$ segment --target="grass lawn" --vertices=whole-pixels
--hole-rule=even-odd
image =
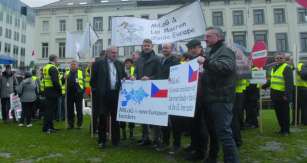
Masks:
[[[169,155],[167,151],[159,151],[145,147],[137,147],[136,142],[129,139],[120,142],[125,143],[125,147],[113,147],[111,142],[107,141],[105,149],[98,149],[97,135],[91,138],[89,131],[90,116],[86,115],[84,118],[83,130],[74,129],[66,131],[64,129],[64,122],[54,122],[55,126],[61,129],[55,133],[48,134],[42,133],[42,127],[41,122],[33,122],[33,127],[29,128],[25,127],[18,127],[18,124],[11,121],[7,124],[0,123],[0,163],[9,162],[43,162],[47,163],[64,162],[71,162],[75,163],[82,162],[155,162],[161,163],[168,162],[187,162],[183,159],[190,154],[182,151],[175,155]],[[263,110],[263,134],[260,134],[260,129],[247,129],[242,132],[243,145],[238,150],[241,163],[253,163],[257,162],[261,163],[272,162],[307,163],[307,136],[306,127],[295,128],[291,125],[291,132],[289,137],[283,137],[279,134],[273,132],[280,130],[277,121],[274,110]],[[182,143],[181,148],[187,147],[191,138],[182,136]],[[135,128],[135,133],[136,139],[141,138],[141,124]],[[222,147],[219,156],[218,161],[223,162]]]

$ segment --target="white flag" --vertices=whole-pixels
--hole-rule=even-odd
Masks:
[[[79,56],[82,57],[90,50],[92,45],[95,44],[95,43],[98,39],[99,38],[95,32],[90,25],[90,23],[88,22],[84,33],[79,47],[78,52]]]
[[[73,32],[67,32],[67,33],[66,41],[65,58],[72,58],[77,60],[78,62],[79,58],[79,57],[77,53],[80,45],[81,40],[83,35],[79,33]]]

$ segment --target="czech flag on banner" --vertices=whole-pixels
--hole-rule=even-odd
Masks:
[[[167,89],[163,90],[160,90],[156,85],[152,83],[151,86],[151,97],[154,98],[167,98],[168,92],[168,90]]]
[[[198,70],[195,70],[195,72],[189,64],[189,77],[188,82],[190,82],[188,83],[193,82],[197,80],[197,76]]]

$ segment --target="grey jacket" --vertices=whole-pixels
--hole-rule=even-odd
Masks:
[[[234,52],[220,39],[214,46],[211,50],[209,56],[205,56],[206,60],[203,64],[204,71],[201,78],[201,87],[203,96],[205,101],[235,102],[236,91],[236,61]]]
[[[140,58],[139,56],[136,62],[134,73],[133,77],[134,75],[136,79],[137,80],[141,80],[142,77],[146,76],[150,79],[149,80],[157,79],[158,78],[160,63],[160,57],[157,56],[153,50],[152,49],[151,54],[147,61],[145,61],[144,56],[144,51],[140,52]]]
[[[9,75],[5,70],[2,74],[0,82],[1,98],[10,98],[10,94],[17,90],[17,80],[15,76],[14,76],[12,72]]]
[[[23,80],[20,84],[17,90],[17,92],[19,96],[21,102],[34,102],[37,98],[36,90],[37,92],[39,92],[39,87],[35,81],[31,78],[26,78],[28,79]]]

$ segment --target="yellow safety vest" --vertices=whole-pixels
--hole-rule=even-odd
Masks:
[[[242,79],[240,80],[236,80],[236,93],[242,93],[244,89],[245,91],[246,89],[246,79]]]
[[[301,79],[300,75],[298,73],[297,76],[297,82],[298,86],[305,87],[307,87],[307,82]],[[300,71],[302,70],[302,66],[305,65],[303,63],[299,63],[298,68],[299,72]],[[293,84],[296,85],[296,83]]]
[[[182,64],[186,63],[186,61],[180,61],[181,65]]]
[[[85,85],[85,87],[90,87],[90,75],[88,71],[89,69],[89,67],[87,67],[86,72]]]
[[[284,65],[282,65],[274,72],[273,73],[274,69],[273,67],[271,73],[271,78],[270,83],[271,81],[270,88],[272,89],[280,91],[285,91],[285,82],[283,74],[284,69],[289,65],[285,63],[282,64]]]
[[[32,78],[35,82],[38,77],[36,76],[35,76],[32,76]]]
[[[44,84],[44,80],[43,78],[40,84],[40,89],[43,93],[44,90],[44,86],[45,88]]]
[[[84,89],[83,83],[84,83],[83,75],[82,71],[78,69],[77,72],[78,70],[78,75],[77,79],[78,77],[78,82],[81,89]],[[64,89],[65,91],[65,83],[62,87],[62,91]],[[69,69],[67,72],[67,75],[69,75],[70,71]]]
[[[51,76],[49,74],[49,70],[51,67],[55,67],[58,72],[58,76],[59,78],[60,74],[57,67],[53,64],[51,63],[47,64],[43,69],[43,73],[44,77],[45,87],[53,87],[53,82],[52,84]]]
[[[133,65],[130,70],[131,72],[131,76],[133,76],[135,68]]]
[[[61,79],[63,75],[60,75],[59,79],[59,80],[62,90],[62,94],[65,94],[65,84],[62,84],[62,80],[60,80]]]

